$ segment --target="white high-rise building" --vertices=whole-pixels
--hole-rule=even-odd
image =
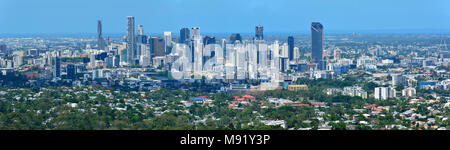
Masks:
[[[164,39],[166,51],[167,51],[168,47],[172,46],[172,32],[164,32]]]
[[[288,57],[289,53],[288,48],[288,43],[284,43],[281,47],[281,51],[280,56],[283,57],[289,58]]]
[[[191,29],[191,46],[190,44],[191,51],[193,55],[192,57],[193,59],[193,64],[194,78],[196,79],[200,79],[202,78],[203,64],[203,45],[202,38],[200,34],[200,28],[198,27],[194,27],[192,28]]]
[[[247,75],[247,66],[248,68],[247,59],[247,52],[243,44],[236,44],[235,47],[236,49],[235,54],[236,60],[235,58],[236,64],[237,74],[236,76],[238,80],[241,80],[246,79]]]
[[[143,35],[144,33],[143,29],[143,25],[138,25],[137,28],[137,34],[139,35]]]
[[[258,43],[256,44],[259,54],[258,63],[258,67],[259,69],[266,70],[268,67],[269,66],[268,61],[269,52],[268,49],[268,45],[265,43]]]
[[[357,61],[357,67],[360,68],[374,68],[376,69],[377,62],[376,58],[367,56],[361,56]]]
[[[408,87],[408,88],[402,90],[402,96],[407,97],[414,97],[416,94],[416,89],[412,87]]]
[[[141,66],[150,66],[152,62],[150,46],[149,44],[140,44],[140,49],[139,62]]]
[[[396,93],[395,89],[392,87],[376,87],[374,93],[375,99],[380,100],[388,100],[386,99],[396,97],[395,95]]]
[[[191,39],[201,39],[200,30],[200,28],[198,27],[192,27],[191,30]]]
[[[92,54],[88,57],[90,57],[90,63],[89,63],[91,68],[94,69],[96,66],[95,54]]]
[[[19,66],[23,65],[23,56],[19,55],[15,55],[13,58],[14,66],[14,68],[18,68]]]
[[[300,58],[300,54],[301,55],[298,47],[294,47],[294,60]]]

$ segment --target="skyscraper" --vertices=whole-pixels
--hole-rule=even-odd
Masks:
[[[189,45],[191,49],[192,59],[193,65],[192,63],[194,72],[201,72],[203,67],[203,48],[202,37],[200,33],[200,28],[198,27],[192,27],[191,30],[191,39]],[[195,73],[194,78],[198,78],[199,76],[200,75],[196,74]]]
[[[103,50],[105,49],[105,43],[103,38],[102,37],[102,24],[101,20],[98,20],[98,25],[97,29],[98,37],[98,49]]]
[[[240,34],[238,33],[233,33],[230,38],[230,42],[233,44],[237,41],[241,42],[242,44],[242,39]]]
[[[17,68],[21,66],[22,64],[23,66],[23,56],[21,55],[14,55],[13,60],[14,68]]]
[[[313,62],[318,64],[318,68],[321,70],[323,69],[324,63],[322,60],[323,54],[323,26],[321,23],[317,22],[312,22],[311,27],[311,36],[312,46],[311,44],[312,50],[312,60]]]
[[[133,16],[128,16],[127,19],[127,54],[127,63],[131,65],[136,63],[133,62],[135,53],[135,21]]]
[[[7,52],[7,46],[3,44],[1,44],[0,47],[0,53],[2,53],[6,54]]]
[[[216,41],[215,37],[207,36],[206,35],[203,39],[203,45],[205,46],[209,44],[215,44],[216,42]]]
[[[164,39],[165,47],[165,51],[167,54],[171,52],[172,46],[172,32],[164,32]]]
[[[188,40],[190,36],[190,32],[189,28],[182,28],[180,31],[180,36],[179,43],[185,43],[186,41],[187,40]]]
[[[67,67],[67,78],[70,79],[76,79],[76,69],[75,64],[68,64]]]
[[[157,37],[151,37],[149,40],[149,44],[151,45],[150,49],[152,57],[150,58],[153,58],[157,56],[165,56],[165,43],[163,38]]]
[[[263,34],[263,26],[256,26],[255,31],[255,39],[258,40],[263,40],[264,39]]]
[[[289,36],[288,39],[288,51],[289,61],[295,60],[294,59],[294,40],[293,36]]]
[[[55,59],[54,73],[54,77],[60,77],[61,71],[61,62],[60,57],[58,54]]]
[[[200,30],[200,28],[198,27],[192,27],[191,30],[192,35],[191,33],[191,39],[201,39]]]
[[[144,34],[143,29],[143,25],[138,25],[137,28],[137,34],[139,35],[143,35]]]
[[[135,42],[142,44],[147,44],[148,39],[146,35],[144,35],[143,26],[144,25],[138,25],[137,28],[137,35],[136,37],[137,41]]]

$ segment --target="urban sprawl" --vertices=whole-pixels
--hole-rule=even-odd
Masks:
[[[172,32],[165,32],[161,35],[145,35],[143,25],[135,25],[135,17],[129,16],[127,20],[127,32],[125,36],[102,37],[102,20],[97,21],[97,37],[46,36],[14,37],[0,37],[0,129],[81,129],[85,130],[126,129],[174,129],[189,130],[204,129],[267,130],[271,129],[290,130],[449,130],[450,88],[449,70],[450,52],[445,43],[450,39],[449,34],[324,34],[324,26],[318,22],[311,22],[311,34],[301,35],[263,34],[264,28],[260,25],[255,27],[254,35],[234,33],[230,35],[218,34],[202,36],[199,27],[181,28],[177,37],[172,37]]]

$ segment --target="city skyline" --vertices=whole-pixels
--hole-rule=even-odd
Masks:
[[[133,0],[75,0],[0,0],[0,132],[7,131],[3,135],[9,139],[14,135],[18,135],[21,142],[27,135],[34,141],[43,135],[60,139],[73,133],[78,140],[87,135],[77,132],[88,130],[121,130],[117,137],[109,133],[106,137],[125,140],[128,131],[141,132],[137,137],[156,147],[184,146],[182,148],[207,147],[213,149],[240,146],[259,148],[289,144],[298,147],[298,136],[324,143],[323,137],[331,134],[315,134],[316,130],[341,130],[336,135],[352,136],[354,131],[348,132],[344,130],[379,130],[381,135],[406,137],[415,134],[428,136],[433,134],[440,135],[443,131],[426,132],[433,130],[450,130],[450,50],[447,44],[450,39],[450,0],[394,0],[367,1],[363,0]],[[340,138],[343,144],[356,141]],[[102,133],[88,136],[100,139]],[[32,130],[32,134],[24,133],[7,133],[11,131],[18,132],[27,132]],[[419,138],[418,143],[428,143]]]
[[[350,33],[354,32],[375,33],[450,33],[450,29],[444,28],[450,25],[450,21],[441,18],[449,18],[450,12],[442,6],[449,1],[442,1],[438,3],[427,3],[418,1],[372,2],[338,1],[340,2],[326,1],[317,2],[305,1],[301,2],[293,1],[276,2],[272,1],[248,1],[236,3],[242,7],[235,8],[232,4],[237,2],[199,1],[152,1],[148,2],[138,1],[123,4],[116,1],[74,2],[62,2],[47,0],[36,2],[29,2],[0,0],[0,19],[9,23],[0,25],[0,34],[23,34],[44,33],[48,34],[63,33],[71,34],[84,33],[95,33],[92,27],[93,20],[101,20],[103,24],[103,35],[110,34],[125,34],[125,22],[122,18],[129,16],[137,17],[136,24],[142,24],[146,26],[146,33],[161,33],[165,31],[178,32],[180,28],[197,26],[203,28],[202,33],[239,33],[243,34],[252,33],[255,26],[261,25],[265,27],[265,34],[278,33],[308,33],[309,22],[320,22],[328,25],[326,33]],[[146,13],[152,10],[156,13]],[[28,13],[31,11],[36,13]]]

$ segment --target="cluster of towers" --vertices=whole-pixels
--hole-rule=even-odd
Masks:
[[[219,42],[213,40],[209,41],[211,38],[207,36],[204,39],[200,34],[200,28],[194,26],[190,31],[187,27],[180,30],[180,42],[174,45],[171,55],[176,56],[175,60],[171,65],[171,70],[172,76],[176,79],[205,79],[230,81],[241,80],[255,80],[272,82],[276,82],[283,78],[281,73],[289,69],[289,65],[293,60],[297,58],[294,46],[294,37],[289,35],[287,43],[281,44],[277,41],[270,43],[264,40],[263,31],[263,26],[256,26],[255,31],[255,37],[251,40],[243,40],[240,34],[232,34],[229,40],[223,39]],[[322,69],[325,64],[322,59],[323,27],[319,22],[313,22],[311,26],[312,31],[312,64],[316,64],[318,69]]]
[[[179,42],[172,41],[172,32],[164,32],[164,38],[150,38],[144,35],[143,29],[142,25],[137,26],[137,36],[135,33],[135,19],[131,16],[127,17],[126,53],[120,54],[123,62],[129,65],[135,65],[140,64],[153,65],[155,57],[161,57],[161,61],[168,65],[174,79],[202,79],[235,80],[256,80],[273,81],[282,79],[281,73],[289,69],[289,65],[298,59],[298,48],[294,48],[294,36],[287,37],[287,42],[282,44],[277,41],[270,43],[264,40],[263,26],[255,26],[255,37],[250,40],[242,39],[241,35],[237,33],[231,35],[229,40],[223,39],[216,41],[215,37],[200,35],[200,27],[184,28],[180,30]],[[311,63],[316,65],[317,69],[321,70],[325,68],[326,62],[322,60],[323,54],[323,26],[318,22],[311,23],[311,36],[312,44]],[[102,33],[101,20],[98,23],[98,45],[99,49],[105,49],[105,43],[102,37]]]

